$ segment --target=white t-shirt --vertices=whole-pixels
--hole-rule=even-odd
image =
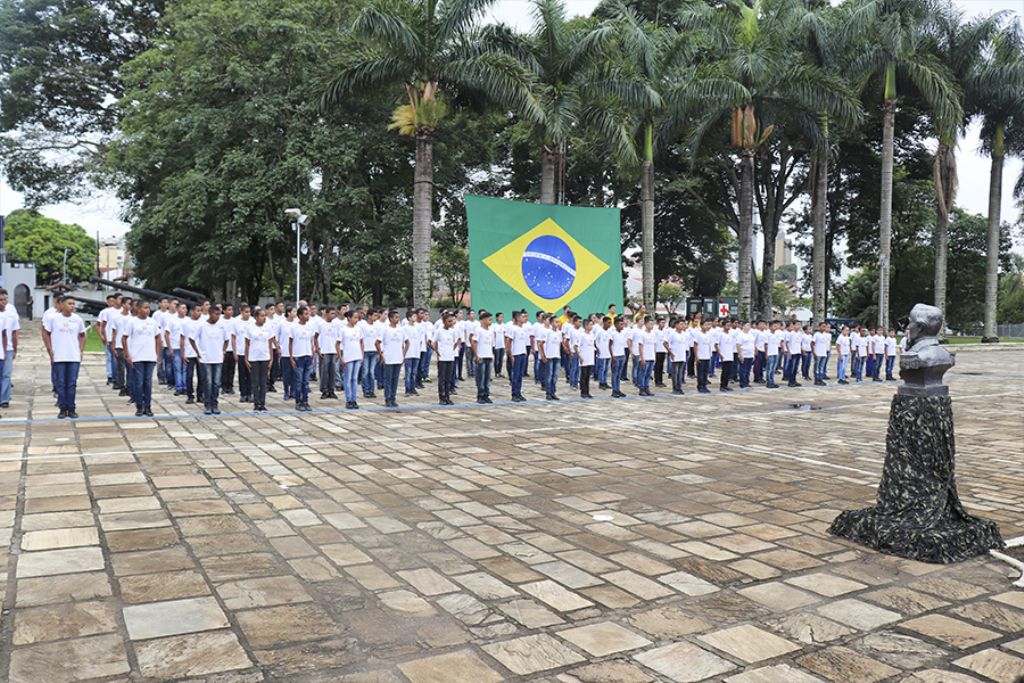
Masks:
[[[405,340],[408,341],[408,346],[405,352],[405,358],[419,358],[421,351],[422,335],[418,325],[414,323],[400,328],[404,335]]]
[[[896,356],[897,342],[895,337],[885,337],[885,351],[887,356]]]
[[[233,339],[231,347],[238,358],[244,357],[245,350],[244,346],[248,328],[255,324],[251,315],[248,320],[243,320],[240,316],[233,319]]]
[[[472,340],[476,342],[476,354],[478,358],[483,359],[493,358],[493,350],[495,345],[495,341],[498,337],[494,326],[492,325],[486,329],[481,325],[476,325],[472,330],[470,334]]]
[[[885,350],[885,337],[877,333],[873,338],[873,350],[876,355],[882,355]]]
[[[781,343],[784,336],[782,330],[776,330],[773,332],[768,333],[766,342],[767,348],[767,355],[769,356],[778,355]]]
[[[688,329],[684,329],[681,331],[674,329],[670,330],[666,336],[669,347],[672,357],[675,362],[685,362],[687,358],[687,354],[692,344],[692,339]]]
[[[121,308],[114,306],[109,306],[103,309],[97,316],[97,322],[104,322],[104,336],[106,337],[105,341],[108,342],[115,340],[112,335],[111,321],[114,316],[119,314]]]
[[[626,351],[627,337],[625,329],[621,330],[613,328],[608,330],[608,337],[610,341],[610,351],[613,358],[624,356]]]
[[[546,341],[546,330],[547,330],[541,322],[534,322],[533,324],[525,323],[524,326],[533,338],[533,349],[539,353],[541,345]]]
[[[813,336],[813,350],[815,357],[827,357],[832,341],[831,333],[818,331]]]
[[[161,326],[159,321],[150,316],[145,319],[139,318],[133,318],[126,327],[125,332],[128,339],[128,350],[132,360],[142,362],[155,362],[157,358],[156,350],[157,338],[161,333]]]
[[[907,345],[907,337],[905,336],[900,339],[900,340],[898,345],[900,350],[904,352],[906,351]]]
[[[20,330],[20,318],[14,305],[9,303],[0,320],[0,329],[7,330],[7,338],[6,351],[13,351],[13,332]],[[6,358],[6,354],[2,357]]]
[[[80,341],[79,336],[85,332],[84,321],[76,314],[66,316],[60,314],[46,319],[43,324],[50,336],[53,353],[53,362],[81,362]],[[0,358],[6,358],[4,352],[0,348]]]
[[[505,324],[496,322],[491,324],[494,331],[493,349],[504,349],[504,334]]]
[[[609,332],[610,331],[596,325],[593,329],[593,334],[598,358],[603,359],[607,359],[611,358],[609,351]]]
[[[296,322],[291,328],[290,342],[291,346],[291,356],[297,358],[312,356],[313,350],[313,342],[314,336],[317,332],[313,322],[307,321],[306,323]]]
[[[228,338],[229,333],[225,325],[213,324],[201,321],[192,329],[192,337],[195,341],[200,353],[200,363],[207,364],[214,364],[223,363],[224,357],[224,343]]]
[[[724,334],[720,336],[718,344],[720,355],[725,362],[731,362],[736,352],[737,340],[732,334]]]
[[[197,355],[190,342],[194,337],[195,331],[200,324],[205,324],[199,319],[193,319],[190,317],[181,322],[181,335],[185,337],[184,343],[185,345],[185,359],[196,358]],[[176,349],[180,340],[174,340]]]
[[[416,325],[419,332],[420,339],[419,348],[421,354],[425,353],[434,340],[435,334],[435,327],[428,321],[422,321]]]
[[[339,339],[341,346],[343,362],[361,361],[364,355],[361,343],[365,335],[358,325],[351,325],[347,324],[342,329]]]
[[[812,350],[812,337],[809,333],[801,332],[801,349],[804,353]]]
[[[408,336],[408,328],[394,327],[388,325],[382,332],[380,340],[383,360],[385,365],[394,365],[403,363],[405,342]]]
[[[262,325],[252,324],[247,326],[244,331],[244,339],[248,341],[248,358],[250,362],[261,361],[268,361],[271,359],[270,340],[276,336],[272,327],[266,319]],[[241,342],[244,351],[244,340]]]
[[[295,324],[294,320],[290,321],[283,317],[278,324],[277,330],[278,343],[282,357],[290,357],[290,341],[292,332],[292,328]]]
[[[856,343],[856,349],[859,357],[863,358],[867,356],[868,352],[869,340],[870,338],[866,335],[858,336]]]
[[[119,313],[111,317],[111,325],[113,326],[115,349],[123,349],[123,336],[127,334],[128,326],[133,317],[129,314],[125,314]]]
[[[576,337],[575,346],[578,354],[581,367],[593,366],[595,358],[595,334],[592,332],[588,333],[582,329]]]
[[[511,340],[510,350],[513,356],[521,355],[526,353],[530,342],[530,338],[533,332],[532,327],[528,330],[526,325],[518,325],[514,323],[507,326],[505,332],[505,337]]]
[[[634,336],[634,342],[636,351],[641,355],[641,359],[647,361],[651,361],[655,360],[658,347],[657,335],[655,331],[642,330]]]
[[[851,348],[856,351],[859,346],[859,342],[861,335],[855,331],[851,331],[849,336],[850,340]]]
[[[544,339],[544,354],[547,359],[551,359],[560,358],[560,354],[562,339],[562,332],[556,328],[547,328],[545,331],[546,335]]]
[[[701,330],[694,330],[692,334],[696,348],[698,360],[710,360],[712,356],[713,337],[710,332],[705,332]]]
[[[461,340],[461,333],[453,327],[447,329],[443,327],[437,330],[435,337],[435,342],[437,346],[438,361],[453,361],[457,353],[456,346]]]
[[[847,356],[850,354],[851,344],[850,336],[841,334],[837,338],[836,343],[840,356]]]
[[[737,338],[740,353],[742,354],[744,360],[753,358],[755,354],[755,347],[756,335],[752,332],[745,332],[741,331]]]

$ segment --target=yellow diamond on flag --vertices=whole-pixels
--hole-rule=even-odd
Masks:
[[[560,309],[584,292],[608,270],[609,265],[602,261],[572,237],[552,219],[549,218],[482,260],[488,267],[512,289],[542,310],[553,312]]]

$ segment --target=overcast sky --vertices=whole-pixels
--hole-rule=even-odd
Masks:
[[[972,126],[959,144],[958,155],[960,187],[957,202],[965,210],[983,215],[987,214],[987,206],[990,160],[978,152],[979,142],[977,126]],[[97,193],[92,200],[79,204],[65,203],[41,208],[43,213],[64,222],[79,223],[93,236],[98,232],[104,238],[122,235],[129,227],[118,219],[119,201],[112,195]],[[532,24],[531,0],[497,0],[488,16],[487,20],[503,22],[523,31],[529,30]],[[1024,0],[951,0],[969,15],[982,15],[1001,10],[1013,11],[1024,18]],[[1009,159],[1005,165],[1002,216],[1005,221],[1014,222],[1018,214],[1011,196],[1013,184],[1021,172],[1022,164],[1019,159]],[[5,214],[23,205],[21,196],[0,179],[0,214]],[[598,3],[597,0],[564,0],[570,13],[576,15],[588,15]]]

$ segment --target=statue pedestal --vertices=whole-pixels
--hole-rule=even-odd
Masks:
[[[893,398],[887,434],[886,455],[875,507],[841,513],[831,524],[830,533],[871,547],[882,552],[929,563],[948,563],[967,559],[1004,546],[995,522],[968,515],[959,500],[954,475],[955,444],[950,396],[931,392],[904,391],[901,386],[901,391]]]

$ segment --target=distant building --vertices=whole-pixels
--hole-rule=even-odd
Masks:
[[[115,280],[125,277],[126,273],[125,268],[128,261],[127,251],[124,239],[108,239],[100,240],[98,247],[98,267],[100,274],[104,279]]]
[[[784,234],[780,231],[775,240],[775,264],[776,268],[783,266],[794,264],[792,243],[786,240]]]
[[[49,296],[36,296],[37,286],[37,275],[35,263],[9,263],[4,244],[4,217],[0,215],[0,287],[7,289],[9,296],[9,302],[15,306],[21,318],[39,318],[49,305]]]

